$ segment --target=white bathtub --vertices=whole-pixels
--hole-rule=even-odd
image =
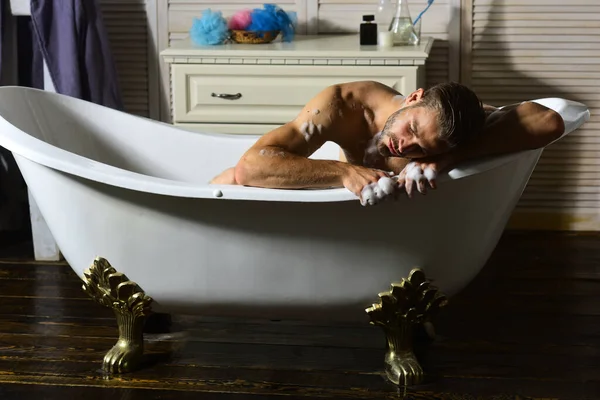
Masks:
[[[152,309],[160,311],[251,317],[369,320],[364,309],[378,299],[377,295],[418,265],[441,290],[450,296],[458,292],[478,273],[490,255],[543,150],[529,151],[464,165],[440,176],[438,189],[425,195],[364,208],[347,189],[311,190],[282,190],[210,185],[206,181],[234,164],[257,137],[216,135],[191,132],[60,95],[26,88],[0,87],[0,145],[13,152],[23,175],[66,260],[80,277],[96,256],[101,256],[143,288],[155,301]],[[570,133],[590,117],[584,105],[555,99],[540,101],[562,113]],[[314,157],[338,159],[338,147],[328,143]]]

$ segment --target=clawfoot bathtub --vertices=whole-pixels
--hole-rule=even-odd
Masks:
[[[68,97],[28,88],[0,87],[0,145],[12,151],[26,182],[67,262],[84,282],[84,288],[96,300],[115,309],[120,326],[120,341],[105,358],[104,368],[115,373],[134,369],[142,353],[141,324],[151,305],[154,311],[201,314],[209,316],[236,316],[274,318],[300,318],[371,322],[384,328],[388,340],[387,373],[395,383],[418,382],[422,373],[410,349],[409,324],[424,321],[451,296],[461,290],[480,270],[491,253],[543,150],[539,149],[466,164],[439,177],[438,189],[425,195],[365,208],[347,189],[307,190],[279,190],[208,184],[210,179],[233,164],[258,137],[191,132]],[[562,114],[569,133],[590,118],[586,106],[558,99],[539,100]],[[338,148],[329,142],[312,157],[337,159]]]

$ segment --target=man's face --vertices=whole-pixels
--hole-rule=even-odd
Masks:
[[[445,152],[449,150],[448,146],[444,141],[440,139],[438,133],[437,112],[426,107],[422,107],[418,105],[403,107],[389,117],[378,141],[377,146],[379,153],[386,157],[402,157],[414,159],[431,156]]]

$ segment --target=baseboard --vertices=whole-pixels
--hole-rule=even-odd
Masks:
[[[576,210],[565,212],[547,211],[538,211],[516,210],[512,215],[506,227],[509,230],[536,230],[559,231],[600,231],[600,212]]]

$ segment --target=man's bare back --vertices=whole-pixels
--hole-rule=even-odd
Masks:
[[[345,187],[360,197],[362,189],[393,173],[400,176],[399,185],[406,184],[406,189],[410,196],[414,179],[419,191],[423,192],[426,180],[435,189],[434,180],[422,172],[431,167],[436,173],[451,165],[466,159],[542,146],[559,137],[564,128],[561,117],[551,110],[533,103],[524,103],[501,112],[484,128],[487,113],[497,109],[482,104],[472,91],[461,85],[452,83],[439,85],[426,91],[419,89],[404,96],[395,90],[378,82],[361,81],[333,85],[323,90],[305,105],[295,119],[262,136],[242,157],[236,166],[215,177],[211,182],[215,184],[236,184],[269,188],[310,188]],[[328,141],[338,144],[343,152],[339,160],[316,160],[307,158]],[[412,173],[407,173],[407,168],[413,168]]]

